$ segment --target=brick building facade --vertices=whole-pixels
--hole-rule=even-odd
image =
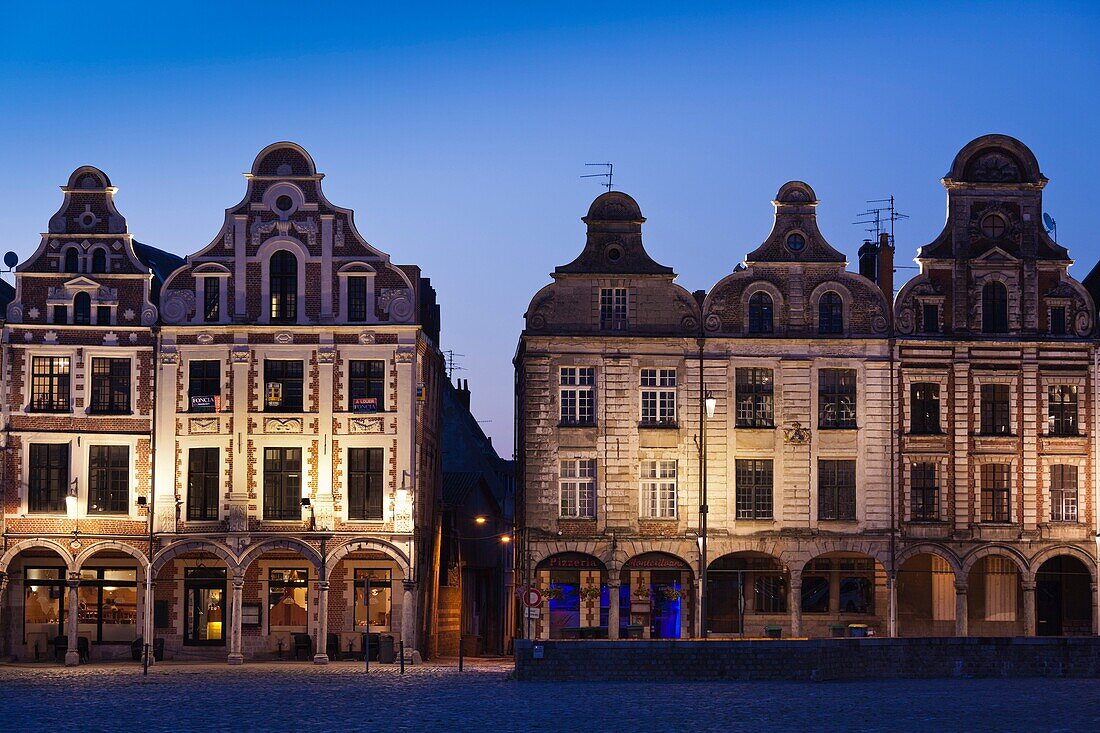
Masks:
[[[411,650],[427,644],[437,586],[441,355],[434,291],[416,266],[396,265],[359,235],[350,212],[327,202],[312,158],[293,143],[276,143],[256,156],[242,201],[226,211],[224,226],[208,246],[183,260],[133,242],[112,202],[114,190],[100,171],[80,168],[65,189],[65,202],[38,252],[19,268],[5,336],[6,433],[3,638],[7,653],[27,657],[67,635],[71,664],[85,640],[96,658],[129,654],[128,641],[154,638],[170,658],[257,658],[307,655],[322,663],[335,654],[362,653],[363,631],[393,636]],[[59,383],[71,388],[71,406],[54,395]],[[50,447],[65,440],[71,460]],[[52,501],[28,506],[28,495]],[[101,493],[113,503],[96,504]]]
[[[802,181],[784,184],[775,199],[775,224],[768,238],[708,293],[689,294],[641,246],[641,210],[628,195],[609,191],[591,205],[585,250],[532,299],[517,356],[518,526],[522,527],[521,572],[545,597],[525,633],[536,638],[582,635],[697,636],[825,636],[868,627],[880,635],[1086,633],[1096,629],[1093,388],[1095,307],[1087,290],[1068,275],[1069,257],[1040,227],[1043,179],[1031,151],[1010,137],[986,136],[967,145],[944,180],[949,192],[949,223],[937,241],[920,250],[921,273],[893,296],[893,245],[888,239],[861,249],[861,275],[847,271],[845,257],[827,243],[816,225],[817,194]]]

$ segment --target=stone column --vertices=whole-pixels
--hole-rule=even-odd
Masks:
[[[1092,633],[1095,635],[1100,635],[1100,603],[1098,603],[1098,584],[1094,582],[1090,584],[1091,602]],[[0,581],[0,601],[2,601],[2,581]]]
[[[619,638],[620,613],[619,604],[619,599],[620,581],[617,577],[608,579],[607,584],[609,599],[608,632],[608,639],[615,640]]]
[[[403,584],[402,618],[401,625],[401,638],[404,642],[406,653],[411,653],[418,649],[417,645],[416,612],[416,582],[405,580]]]
[[[318,609],[317,640],[315,646],[315,654],[313,660],[314,664],[326,664],[330,661],[327,654],[328,602],[329,581],[323,580],[318,582]]]
[[[1021,584],[1023,597],[1024,636],[1036,636],[1035,593],[1036,585],[1034,581],[1026,581]]]
[[[233,665],[243,664],[244,659],[242,651],[242,630],[241,615],[243,588],[245,582],[243,573],[237,574],[235,573],[232,578],[232,589],[229,638],[230,644],[230,650],[228,656],[228,664]]]
[[[888,635],[891,639],[897,637],[897,597],[896,576],[888,574],[886,582],[887,586],[889,602],[888,617]]]
[[[80,662],[78,643],[78,615],[79,607],[78,589],[80,582],[80,574],[76,572],[70,572],[68,582],[68,605],[67,628],[67,649],[65,657],[65,666],[77,666]]]
[[[155,594],[151,568],[147,568],[143,594],[143,640],[148,649],[148,665],[153,666],[155,659],[153,651],[155,627],[154,622],[154,600]],[[141,653],[145,654],[144,646]]]
[[[955,582],[956,600],[955,636],[959,637],[966,637],[968,634],[968,615],[967,592],[967,584]]]
[[[791,627],[790,632],[791,637],[802,637],[801,581],[801,572],[792,572],[790,578],[789,602],[790,620]]]

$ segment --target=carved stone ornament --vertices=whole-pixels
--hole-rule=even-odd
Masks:
[[[914,320],[913,299],[908,297],[899,309],[895,323],[896,330],[902,334],[908,335],[914,332],[915,325]]]
[[[323,347],[318,350],[318,362],[322,364],[332,364],[335,362],[336,354],[335,348],[331,347]]]
[[[353,434],[380,434],[384,432],[384,418],[380,417],[357,417],[349,419],[349,432]]]
[[[177,364],[179,360],[179,352],[173,347],[163,347],[160,354],[161,363],[167,365]]]
[[[389,314],[392,320],[399,322],[407,322],[411,320],[414,311],[411,293],[408,288],[383,288],[380,295],[379,304],[383,311]]]
[[[303,420],[300,418],[266,418],[264,421],[264,432],[268,434],[300,434],[303,430]]]
[[[207,345],[213,343],[214,339],[214,336],[208,332],[204,332],[197,335],[196,340],[198,344]]]
[[[245,347],[234,347],[231,352],[231,358],[233,363],[242,364],[246,364],[250,362],[251,358],[251,353],[249,347],[243,346]]]
[[[395,355],[396,361],[399,364],[406,363],[410,363],[414,360],[415,350],[412,346],[403,346],[398,348]]]
[[[795,445],[801,445],[808,444],[811,436],[811,432],[809,428],[803,428],[800,422],[794,421],[789,428],[783,428],[784,438],[785,443]]]
[[[720,330],[721,326],[721,318],[716,314],[712,314],[706,317],[704,324],[705,329],[712,332]]]
[[[873,317],[871,321],[871,326],[873,333],[880,334],[886,333],[888,326],[888,322],[884,315],[878,314]]]
[[[279,332],[275,334],[274,339],[275,343],[284,345],[293,343],[293,334],[289,332]]]
[[[359,343],[365,345],[374,344],[376,339],[375,338],[375,334],[371,332],[362,332],[359,336]]]
[[[220,429],[220,420],[216,417],[206,417],[202,418],[189,418],[189,434],[217,434]]]
[[[229,531],[235,533],[247,531],[248,526],[246,513],[242,506],[234,504],[229,508],[228,519]]]
[[[1019,168],[1010,157],[1000,152],[993,151],[983,155],[970,165],[970,170],[968,178],[976,182],[990,182],[994,183],[1007,182],[1016,182],[1021,180]]]

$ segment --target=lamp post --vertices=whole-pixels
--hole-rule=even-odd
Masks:
[[[700,569],[699,573],[700,589],[700,638],[707,638],[707,520],[708,509],[707,488],[706,419],[714,415],[716,407],[716,399],[705,387],[703,347],[705,342],[701,337],[698,341],[699,351],[699,379],[700,389],[699,414],[700,428],[698,444],[699,449],[700,477]]]

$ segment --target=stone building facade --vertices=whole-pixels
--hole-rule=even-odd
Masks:
[[[707,293],[690,294],[675,284],[672,270],[654,262],[641,246],[641,209],[625,193],[609,192],[592,203],[585,250],[532,299],[517,354],[517,439],[521,573],[544,597],[527,622],[526,636],[538,638],[593,635],[649,637],[876,634],[1088,633],[1096,629],[1092,409],[1094,303],[1086,289],[1069,276],[1067,251],[1049,239],[1040,225],[1042,177],[1030,151],[1010,138],[989,135],[966,146],[948,174],[949,222],[943,234],[917,257],[922,271],[893,298],[893,244],[888,239],[862,248],[860,274],[847,271],[845,257],[827,243],[816,225],[817,194],[804,182],[790,181],[775,196],[775,224],[767,239]],[[996,332],[982,331],[982,292],[991,281],[1004,288],[986,297],[1005,312]],[[986,412],[1011,423],[1002,433],[985,434],[980,425]],[[982,498],[993,498],[1010,513],[982,518]],[[914,429],[913,400],[920,398],[919,425]],[[936,320],[937,331],[924,332],[925,317]]]
[[[55,637],[88,638],[90,627],[105,628],[121,597],[114,567],[125,566],[134,609],[128,627],[109,640],[98,631],[89,645],[95,658],[131,652],[126,641],[154,638],[168,658],[311,658],[322,664],[334,655],[363,654],[363,633],[390,635],[411,650],[426,649],[437,588],[442,364],[434,290],[415,265],[397,265],[358,234],[350,211],[327,202],[312,158],[294,143],[275,143],[256,156],[242,201],[226,211],[224,224],[211,243],[185,261],[132,244],[123,221],[113,210],[111,184],[97,171],[78,170],[66,190],[65,217],[56,216],[38,254],[20,267],[5,340],[8,375],[5,552],[0,568],[8,581],[3,617],[7,652],[24,658],[33,652],[27,611],[41,590],[38,565],[59,576],[58,592],[79,602],[59,605],[88,618],[47,618],[33,640],[42,653]],[[127,447],[130,473],[115,471],[112,452],[106,474],[126,500],[98,514],[86,511],[83,473],[73,474],[78,513],[65,517],[26,506],[27,450],[51,429],[78,448],[71,465],[99,467],[84,454],[100,443]],[[133,366],[131,414],[84,419],[101,354],[125,356]],[[73,361],[73,415],[36,414],[29,384],[44,380],[30,365],[36,357],[58,353]],[[61,301],[92,292],[92,324],[74,326]],[[84,234],[88,201],[107,248],[108,275],[98,274],[97,239]],[[76,251],[80,275],[69,275],[68,251]],[[97,611],[87,611],[85,595],[96,595]],[[48,319],[69,318],[64,330]]]

